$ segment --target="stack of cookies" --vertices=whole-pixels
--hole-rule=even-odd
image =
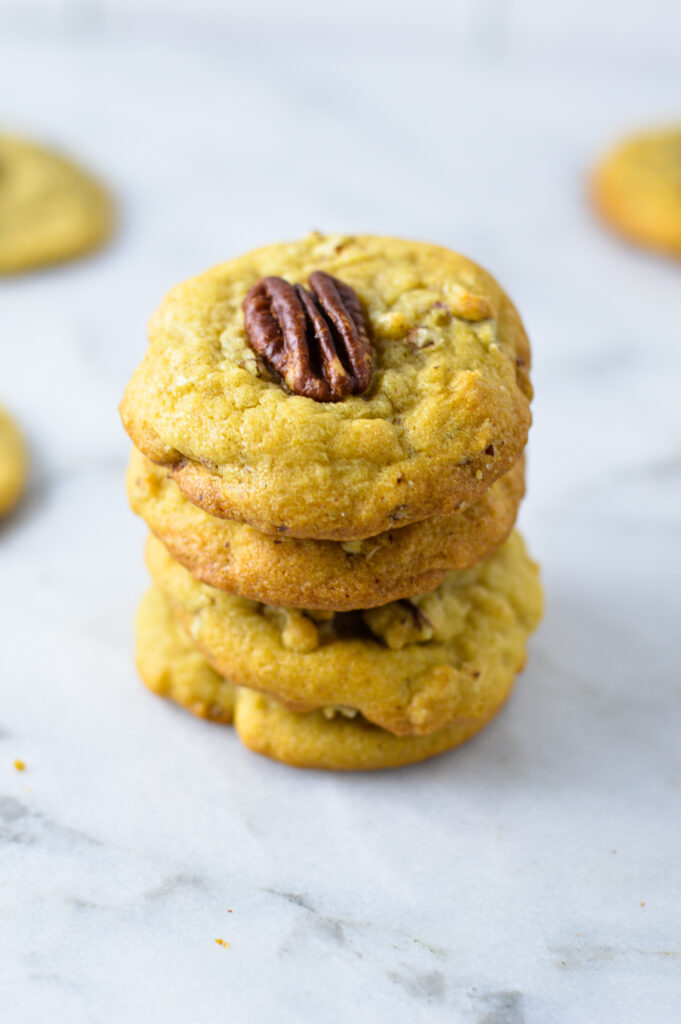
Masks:
[[[212,269],[172,290],[151,321],[149,350],[128,385],[120,413],[135,447],[128,477],[130,504],[151,528],[146,558],[153,582],[138,616],[137,663],[148,687],[209,719],[234,724],[240,739],[251,749],[297,766],[367,770],[413,762],[450,749],[479,731],[501,709],[524,662],[527,639],[541,616],[542,599],[537,570],[513,527],[524,488],[523,453],[530,423],[529,345],[516,309],[492,277],[468,260],[441,247],[369,236],[345,237],[314,234],[296,243],[270,246]]]

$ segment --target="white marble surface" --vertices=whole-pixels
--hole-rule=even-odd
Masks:
[[[591,35],[545,31],[539,5],[524,3],[538,24],[515,31],[511,4],[467,5],[463,23],[392,24],[384,47],[377,19],[363,35],[358,5],[337,32],[296,22],[282,38],[262,33],[253,19],[183,34],[157,19],[132,29],[86,16],[94,4],[62,4],[74,17],[22,20],[18,3],[0,34],[0,123],[69,147],[107,175],[119,197],[122,221],[116,243],[90,262],[0,283],[0,401],[11,405],[28,429],[34,456],[33,489],[21,512],[0,529],[0,1019],[3,1024],[290,1022],[439,1021],[490,1024],[675,1021],[681,1004],[681,799],[679,625],[681,466],[681,269],[618,243],[595,223],[584,201],[584,173],[596,150],[625,127],[680,115],[679,6],[656,2],[657,29],[644,16],[608,35],[605,10]],[[143,528],[126,509],[122,480],[128,447],[115,410],[125,381],[144,350],[144,322],[168,286],[224,257],[273,238],[295,237],[312,227],[415,235],[452,245],[490,267],[517,300],[533,340],[537,396],[523,528],[543,565],[548,609],[514,699],[494,725],[464,749],[414,769],[357,777],[297,772],[246,752],[229,730],[202,723],[145,693],[132,666],[132,617],[146,578],[141,559]]]

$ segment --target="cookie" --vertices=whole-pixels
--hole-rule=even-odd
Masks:
[[[28,475],[28,452],[22,435],[14,420],[0,408],[0,516],[5,515],[13,509],[20,499],[25,489]]]
[[[473,718],[458,718],[446,728],[428,735],[396,736],[370,723],[360,715],[350,719],[341,714],[330,719],[321,711],[304,714],[293,712],[261,693],[242,688],[239,692],[235,724],[239,737],[245,746],[258,753],[296,767],[346,771],[394,768],[428,759],[459,746],[483,729],[500,709],[501,705],[489,706],[483,715]]]
[[[591,193],[596,208],[608,224],[623,235],[639,243],[677,256],[681,255],[681,125],[636,136],[619,143],[602,161],[593,173]]]
[[[358,542],[324,541],[267,535],[247,525],[212,516],[185,500],[169,473],[133,450],[127,479],[128,493],[132,508],[164,543],[174,559],[183,564],[195,577],[215,587],[269,604],[341,611],[372,607],[436,588],[450,570],[468,568],[491,554],[509,536],[525,486],[522,459],[472,506],[452,516],[438,516]]]
[[[233,721],[241,741],[252,750],[293,766],[337,770],[368,770],[395,767],[423,760],[459,745],[483,728],[499,708],[490,705],[487,715],[469,719],[458,719],[446,729],[426,736],[397,737],[369,723],[359,713],[350,717],[334,708],[303,714],[292,712],[265,695],[242,687],[234,687],[215,672],[196,651],[184,631],[174,619],[168,605],[158,589],[154,588],[142,599],[137,622],[137,662],[142,679],[152,691],[173,700],[199,715],[225,724]]]
[[[149,689],[158,695],[172,699],[198,716],[227,724],[232,724],[237,688],[215,672],[192,644],[173,618],[168,602],[156,588],[152,588],[144,596],[138,608],[136,627],[136,663],[140,676]]]
[[[13,273],[72,258],[100,245],[111,233],[113,221],[112,204],[107,192],[86,172],[57,153],[14,137],[0,136],[0,273]]]
[[[173,289],[151,321],[148,353],[130,381],[120,408],[123,422],[135,445],[152,461],[167,466],[186,498],[213,515],[242,522],[273,535],[346,541],[359,540],[436,515],[451,515],[477,500],[520,459],[530,424],[529,344],[517,311],[497,283],[481,267],[441,247],[389,238],[312,235],[295,243],[270,246],[219,266]],[[348,368],[340,365],[341,336]]]
[[[515,532],[490,558],[470,569],[448,574],[439,586],[427,594],[360,612],[306,612],[263,604],[213,588],[196,580],[187,569],[173,560],[161,542],[152,535],[147,544],[147,561],[152,577],[195,643],[216,670],[236,684],[270,694],[294,711],[306,712],[330,705],[341,705],[360,712],[367,720],[397,735],[427,734],[441,730],[461,718],[484,718],[491,707],[499,707],[509,692],[516,674],[524,665],[527,639],[541,617],[542,599],[537,567],[529,558],[519,535]]]

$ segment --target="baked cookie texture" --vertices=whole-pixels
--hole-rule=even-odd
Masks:
[[[428,735],[410,736],[396,736],[368,722],[361,715],[351,719],[339,714],[330,719],[321,712],[296,714],[265,695],[241,688],[237,705],[236,729],[242,742],[253,751],[296,767],[349,771],[394,768],[428,759],[459,746],[483,729],[502,706],[489,707],[483,716],[468,719],[461,717],[445,729]]]
[[[294,711],[305,712],[340,705],[360,712],[367,720],[396,735],[426,735],[444,729],[461,719],[486,719],[490,708],[498,708],[510,692],[516,673],[524,666],[527,640],[542,615],[542,596],[537,567],[527,554],[521,537],[515,532],[490,558],[470,569],[449,573],[436,589],[421,596],[361,612],[309,612],[272,606],[220,591],[196,580],[187,569],[173,560],[164,545],[152,535],[147,544],[147,563],[153,579],[196,645],[217,672],[235,684],[267,693]]]
[[[144,596],[138,608],[136,627],[136,663],[140,676],[149,689],[158,695],[170,698],[198,716],[227,724],[232,724],[237,688],[213,670],[174,620],[168,603],[156,588],[152,588]]]
[[[20,429],[14,420],[7,412],[0,408],[0,516],[6,515],[16,506],[24,493],[27,481],[29,461],[27,447]]]
[[[268,246],[221,265],[173,289],[151,321],[149,350],[129,383],[120,409],[124,424],[135,445],[152,461],[167,466],[187,500],[213,515],[246,523],[268,534],[345,541],[359,540],[437,515],[451,515],[474,502],[518,461],[526,442],[530,421],[529,344],[516,308],[492,277],[469,260],[442,247],[390,238],[311,235],[299,242]],[[251,287],[264,275],[278,275],[293,283],[304,283],[315,269],[334,275],[356,291],[368,322],[373,354],[372,380],[365,394],[347,396],[340,402],[323,402],[289,392],[250,347],[241,306]]]
[[[155,693],[168,697],[196,714],[223,723],[233,722],[243,743],[256,752],[298,767],[338,770],[370,770],[401,766],[434,756],[459,745],[483,728],[498,710],[498,706],[490,705],[485,716],[470,719],[460,718],[444,730],[424,736],[397,737],[370,723],[359,714],[348,716],[347,709],[330,708],[305,714],[295,713],[263,694],[230,684],[205,662],[173,616],[168,603],[155,587],[142,599],[137,620],[137,663],[142,680]]]
[[[591,183],[591,196],[596,209],[610,226],[631,240],[676,256],[681,256],[681,124],[665,129],[644,133],[622,141],[604,157],[593,173]]]
[[[107,239],[113,228],[113,204],[107,192],[93,177],[63,156],[35,144],[10,136],[0,135],[0,273],[9,274],[76,257],[98,246]]]
[[[155,465],[134,449],[127,476],[128,495],[133,510],[142,517],[172,555],[198,579],[220,589],[268,604],[341,611],[372,607],[434,589],[451,570],[467,569],[490,555],[507,538],[513,526],[524,489],[524,467],[522,458],[471,506],[453,516],[436,516],[362,541],[342,542],[269,536],[245,524],[214,517],[187,501],[166,469]]]

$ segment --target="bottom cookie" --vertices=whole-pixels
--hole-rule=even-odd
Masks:
[[[238,692],[235,715],[235,726],[241,741],[253,751],[296,767],[346,771],[373,770],[398,767],[428,759],[460,745],[482,729],[502,706],[497,704],[484,718],[460,720],[443,730],[424,736],[398,737],[370,723],[360,715],[348,719],[341,710],[328,717],[325,712],[295,713],[262,694],[245,688]]]
[[[480,717],[457,719],[446,728],[428,735],[399,737],[370,723],[361,715],[348,708],[329,708],[307,713],[293,712],[261,693],[232,685],[209,666],[174,618],[166,600],[158,589],[152,588],[143,598],[138,612],[136,661],[142,680],[153,692],[171,699],[198,715],[223,723],[233,722],[241,741],[254,751],[296,767],[351,771],[397,767],[427,759],[460,745],[482,729],[501,708],[510,690]]]
[[[232,724],[237,693],[237,688],[212,669],[201,654],[191,643],[172,615],[169,605],[159,590],[153,587],[145,594],[139,606],[136,625],[136,662],[139,673],[146,686],[158,695],[172,699],[200,717],[227,724]]]

